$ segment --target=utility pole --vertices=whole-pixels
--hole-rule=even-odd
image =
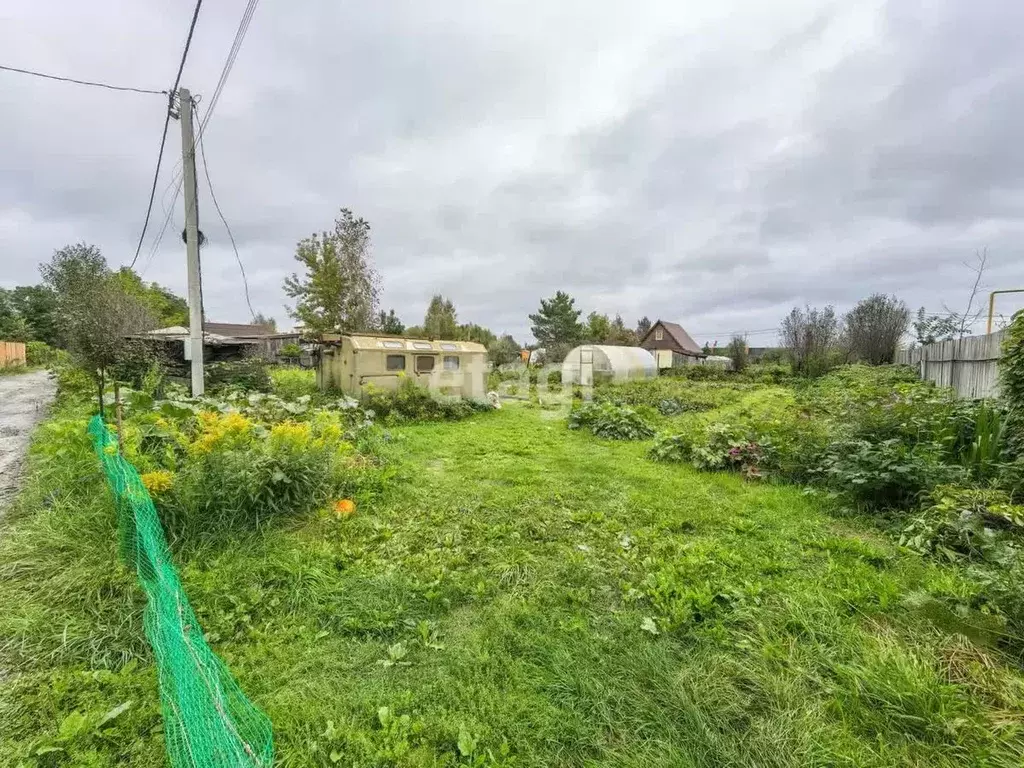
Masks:
[[[182,140],[183,184],[184,189],[189,319],[189,338],[191,365],[191,387],[193,396],[202,396],[205,390],[203,363],[203,327],[201,277],[199,255],[199,239],[196,191],[195,149],[192,119],[192,101],[189,89],[180,88],[178,92]]]

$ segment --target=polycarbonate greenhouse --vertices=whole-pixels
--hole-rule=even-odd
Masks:
[[[658,375],[655,357],[648,351],[639,347],[600,345],[581,345],[571,350],[567,355],[562,365],[562,383],[590,385],[596,382],[610,381],[619,382],[633,379],[652,378]]]

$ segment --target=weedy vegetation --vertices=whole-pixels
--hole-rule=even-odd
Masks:
[[[1024,758],[1020,540],[1024,518],[995,426],[1002,404],[965,405],[896,368],[845,367],[814,380],[751,364],[742,374],[689,374],[602,388],[566,416],[514,400],[490,414],[432,399],[410,387],[357,402],[311,391],[307,374],[277,368],[260,390],[235,385],[208,399],[141,391],[125,396],[124,454],[138,467],[167,529],[182,581],[209,642],[274,725],[278,765],[291,766],[1018,766]],[[159,766],[163,748],[153,660],[141,629],[141,594],[117,556],[114,511],[84,431],[92,382],[69,369],[60,373],[61,404],[34,437],[25,487],[0,529],[0,765]]]

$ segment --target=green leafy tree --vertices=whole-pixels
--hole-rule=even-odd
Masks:
[[[25,341],[29,339],[30,331],[22,315],[18,310],[13,299],[13,291],[0,288],[0,341]]]
[[[611,332],[611,322],[607,315],[596,312],[591,312],[587,317],[587,321],[584,333],[584,340],[590,343],[601,344],[606,342]]]
[[[109,270],[101,253],[95,246],[79,244],[58,249],[49,263],[40,267],[44,282],[56,295],[58,335],[77,363],[96,379],[101,393],[109,372],[116,380],[128,380],[129,368],[139,371],[148,368],[152,358],[143,342],[132,337],[156,325],[143,299],[125,288],[124,280]]]
[[[920,307],[912,324],[916,342],[921,345],[926,345],[955,338],[960,324],[960,316],[954,313],[942,315],[926,315],[925,307]]]
[[[781,336],[785,346],[788,350],[794,372],[806,376],[819,376],[827,372],[839,341],[839,323],[833,307],[829,305],[822,309],[808,307],[804,309],[795,306],[781,324]]]
[[[437,293],[432,298],[425,315],[423,329],[427,337],[437,339],[454,339],[458,337],[459,329],[456,318],[456,311],[452,301]]]
[[[617,314],[611,322],[608,336],[605,339],[606,343],[619,346],[635,346],[639,344],[639,338],[636,331],[626,327],[621,315]]]
[[[488,356],[490,360],[495,366],[504,365],[518,361],[521,359],[520,355],[521,347],[510,334],[504,334],[496,339],[488,346]]]
[[[574,299],[565,292],[559,291],[552,298],[541,300],[539,311],[528,316],[532,323],[531,331],[540,346],[546,349],[546,359],[553,361],[562,359],[568,350],[582,341],[586,331],[584,325],[579,322],[581,310],[576,309]]]
[[[457,338],[479,343],[488,348],[497,338],[495,334],[487,328],[474,323],[459,325]]]
[[[277,332],[277,324],[275,318],[267,316],[262,313],[256,313],[251,320],[254,325],[262,326],[266,328],[270,328],[273,332]]]
[[[844,316],[844,327],[845,341],[853,357],[876,366],[893,362],[900,340],[907,331],[910,320],[910,311],[906,304],[894,296],[887,296],[883,294],[875,294],[862,300]]]
[[[638,339],[642,340],[645,335],[649,332],[653,322],[646,316],[644,316],[637,321],[636,331],[636,335]]]
[[[741,372],[747,367],[749,350],[746,341],[742,336],[733,336],[727,348],[726,353],[732,362],[733,371]]]
[[[393,335],[403,335],[406,330],[405,326],[397,315],[394,309],[390,309],[386,314],[382,309],[378,314],[376,324],[377,328],[381,333]]]
[[[379,278],[373,266],[370,251],[370,224],[361,218],[356,218],[350,210],[342,208],[333,230],[314,235],[298,242],[295,258],[305,269],[302,277],[294,273],[284,281],[284,292],[297,303],[289,313],[312,333],[331,331],[349,332],[369,329],[376,318],[379,289]]]
[[[145,285],[140,276],[128,267],[123,267],[114,274],[114,278],[125,293],[138,299],[159,327],[180,326],[187,326],[189,322],[188,306],[186,300],[154,282]]]
[[[42,285],[20,286],[10,290],[0,289],[0,337],[10,340],[25,341],[42,341],[54,347],[58,342],[56,327],[56,298],[53,291]]]

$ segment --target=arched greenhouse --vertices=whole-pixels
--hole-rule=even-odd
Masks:
[[[562,365],[562,383],[567,384],[577,384],[590,385],[597,382],[612,381],[617,382],[635,379],[652,378],[658,375],[655,357],[648,351],[639,347],[633,347],[602,345],[582,345],[572,349],[567,355]]]

